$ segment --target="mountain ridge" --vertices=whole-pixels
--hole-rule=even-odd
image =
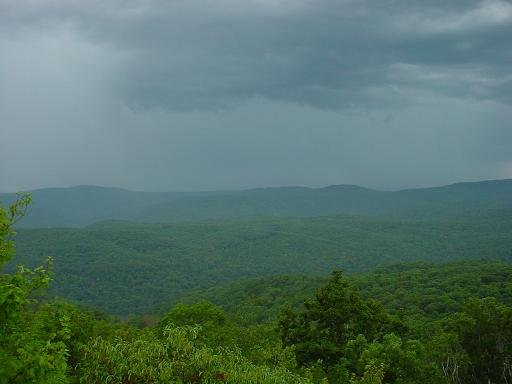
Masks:
[[[306,217],[336,214],[348,214],[403,217],[451,216],[478,209],[482,211],[512,209],[512,179],[462,182],[436,187],[405,189],[394,191],[383,191],[350,184],[333,185],[317,188],[294,186],[258,188],[234,191],[176,192],[156,192],[132,191],[116,187],[88,186],[45,188],[32,191],[33,203],[27,215],[20,225],[29,228],[60,227],[85,227],[98,221],[113,220],[123,220],[156,223],[196,221],[214,219],[228,219],[253,216]],[[16,194],[0,193],[0,201],[5,204],[15,200]]]
[[[192,194],[215,193],[231,193],[252,191],[280,189],[304,189],[315,190],[328,189],[340,187],[351,187],[380,192],[396,192],[439,189],[457,186],[482,184],[480,185],[497,184],[512,184],[512,178],[504,178],[502,179],[488,179],[473,181],[462,181],[426,187],[412,187],[393,189],[385,189],[373,188],[355,184],[331,184],[319,187],[315,187],[296,185],[290,185],[263,187],[259,187],[236,189],[218,189],[194,191],[184,190],[176,190],[152,191],[131,189],[122,187],[91,184],[82,184],[67,186],[57,186],[36,188],[27,190],[22,190],[18,191],[32,193],[41,191],[52,190],[94,189],[107,190],[115,190],[127,192],[151,194]],[[0,195],[14,195],[18,192],[4,192],[0,191]]]

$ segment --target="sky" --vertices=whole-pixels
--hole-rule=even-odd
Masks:
[[[150,191],[190,191],[297,185],[317,187],[335,184],[355,184],[380,189],[396,189],[447,184],[460,181],[512,178],[512,1],[501,0],[109,0],[0,0],[0,192],[56,186],[99,185]]]

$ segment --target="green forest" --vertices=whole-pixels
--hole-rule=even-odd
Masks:
[[[512,384],[512,0],[0,0],[0,384]]]
[[[208,287],[241,278],[289,274],[325,275],[338,268],[350,273],[369,271],[376,267],[405,262],[442,262],[485,259],[512,261],[512,216],[498,214],[487,217],[477,218],[462,216],[443,219],[415,220],[381,218],[347,215],[338,215],[309,218],[248,218],[168,224],[151,224],[127,222],[103,222],[84,228],[40,229],[18,229],[17,262],[33,267],[42,263],[48,254],[55,258],[54,270],[57,277],[49,289],[50,293],[118,315],[147,313],[191,289]]]
[[[0,212],[0,383],[345,383],[349,384],[410,383],[512,383],[512,299],[511,220],[503,214],[477,220],[471,216],[418,220],[339,215],[311,218],[259,218],[174,224],[145,224],[125,222],[103,222],[81,229],[17,229],[17,223],[22,219],[31,203],[31,195],[22,195]]]

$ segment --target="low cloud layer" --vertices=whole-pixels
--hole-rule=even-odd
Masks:
[[[512,109],[512,2],[500,0],[475,1],[259,0],[120,1],[0,0],[0,190],[13,190],[55,185],[93,184],[114,185],[145,190],[241,188],[274,185],[316,185],[355,183],[381,188],[396,188],[489,178],[512,177],[511,133]]]

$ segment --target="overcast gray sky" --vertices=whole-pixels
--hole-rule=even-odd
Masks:
[[[512,177],[512,2],[501,0],[150,0],[0,0],[0,191],[86,184],[116,186],[140,190],[191,190],[236,189],[263,186],[297,185],[318,186],[349,183],[384,189],[437,185],[458,181]]]

